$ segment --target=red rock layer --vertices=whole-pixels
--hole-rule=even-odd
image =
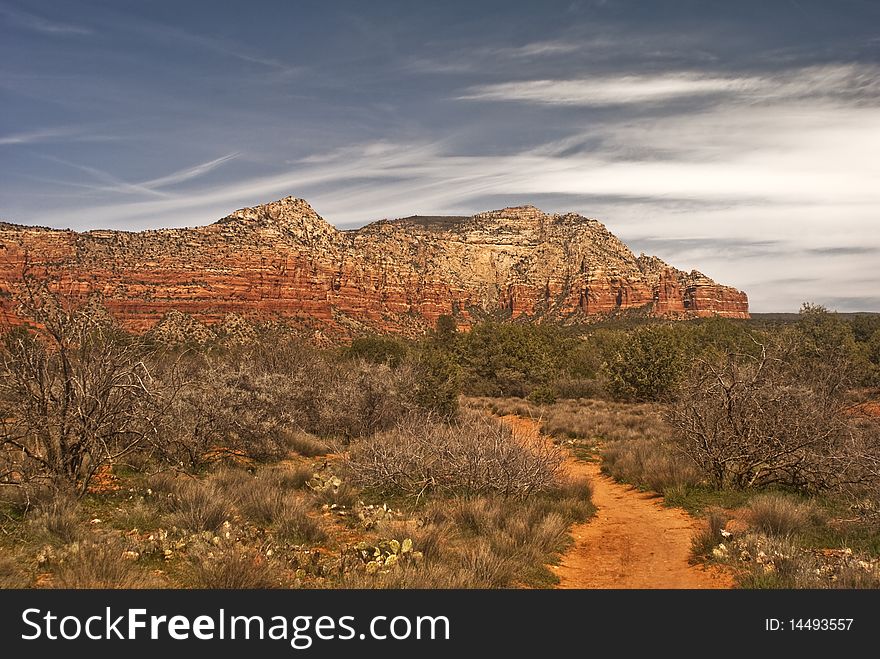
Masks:
[[[746,293],[716,283],[698,272],[684,273],[653,257],[636,257],[598,221],[572,214],[548,215],[529,205],[457,218],[412,218],[377,222],[354,231],[339,231],[318,216],[305,201],[289,197],[259,207],[242,209],[207,227],[139,232],[95,231],[83,233],[0,224],[0,325],[16,324],[16,290],[25,272],[48,277],[54,288],[67,295],[102,294],[105,306],[128,328],[144,332],[174,309],[211,324],[231,313],[261,319],[282,319],[327,333],[351,335],[366,330],[417,333],[434,324],[441,314],[455,314],[463,327],[480,317],[532,317],[574,322],[634,308],[653,315],[749,317]]]

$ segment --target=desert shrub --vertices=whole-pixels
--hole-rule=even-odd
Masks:
[[[435,492],[478,494],[494,492],[505,496],[523,498],[530,494],[545,491],[552,487],[562,462],[562,450],[540,439],[533,440],[515,435],[506,424],[472,413],[459,422],[446,424],[418,421],[399,426],[396,430],[359,442],[353,446],[347,461],[354,483],[385,494],[398,494],[416,497]]]
[[[832,389],[841,391],[860,379],[864,365],[863,356],[860,352],[855,339],[852,326],[836,314],[828,311],[824,306],[804,303],[800,310],[798,320],[789,331],[792,340],[787,347],[790,354],[786,356],[790,366],[799,376]],[[829,377],[833,377],[835,381],[829,381]]]
[[[817,506],[813,502],[800,501],[792,497],[777,493],[760,494],[750,500],[747,510],[748,520],[751,525],[768,536],[790,536],[803,531],[821,520],[821,514]]]
[[[664,399],[676,386],[684,372],[684,346],[679,328],[669,325],[642,327],[627,335],[623,335],[610,345],[604,364],[609,389],[619,400],[652,401]]]
[[[662,441],[645,439],[632,439],[612,442],[602,449],[602,471],[619,480],[662,493],[670,489],[696,485],[702,481],[702,475],[693,462]]]
[[[321,437],[334,437],[346,440],[367,436],[390,427],[407,411],[407,400],[399,384],[400,377],[388,365],[377,365],[362,361],[348,361],[338,365],[325,364],[318,367],[318,372],[298,374],[298,389],[293,389],[288,383],[285,396],[290,402],[290,408],[297,411],[294,415],[294,420],[300,427]]]
[[[528,401],[538,405],[551,405],[556,402],[557,397],[553,387],[541,385],[532,390],[527,397]]]
[[[458,364],[450,354],[442,350],[427,345],[413,353],[407,364],[407,381],[408,397],[414,406],[432,415],[442,418],[451,418],[458,411],[461,374]]]
[[[185,371],[165,374],[169,381],[166,386],[177,391],[170,405],[161,434],[151,447],[158,460],[196,474],[213,462],[245,458],[268,460],[283,457],[287,450],[273,392],[278,377],[257,373],[250,366],[228,364],[207,355],[193,357]]]
[[[608,395],[604,381],[598,377],[586,378],[563,374],[553,379],[549,384],[550,389],[555,395],[557,399],[588,399],[593,398],[597,399],[607,397]]]
[[[534,387],[547,384],[554,376],[563,372],[563,364],[575,345],[574,340],[564,335],[561,328],[550,325],[516,324],[487,322],[474,325],[469,332],[460,334],[457,340],[457,351],[464,374],[465,392],[470,395],[509,396],[526,397]]]
[[[880,329],[878,329],[862,344],[867,363],[863,380],[863,384],[870,386],[880,386]]]
[[[400,341],[386,336],[368,335],[355,338],[352,342],[342,353],[349,359],[363,360],[377,364],[384,364],[394,368],[399,367],[407,353],[407,346]]]
[[[95,589],[105,588],[110,589],[148,588],[157,586],[157,580],[134,561],[123,556],[124,548],[112,541],[100,543],[86,543],[73,546],[54,571],[52,584],[60,588]]]
[[[210,484],[203,484],[193,481],[182,481],[173,496],[168,500],[172,513],[172,521],[176,526],[193,531],[216,531],[226,521],[230,518],[230,505],[220,490]]]
[[[862,442],[854,431],[854,421],[844,412],[848,405],[841,382],[845,379],[845,364],[828,356],[828,360],[803,367],[799,344],[781,343],[762,350],[761,356],[729,354],[710,360],[698,360],[680,388],[667,416],[675,441],[717,488],[757,488],[777,484],[802,490],[817,491],[875,479],[880,445],[867,437]]]
[[[319,543],[327,539],[327,534],[319,520],[308,515],[309,503],[302,499],[291,495],[285,495],[282,506],[274,520],[275,524],[274,531],[277,537],[299,544],[314,544]]]
[[[185,579],[191,587],[199,589],[263,589],[280,587],[280,583],[275,571],[267,558],[260,553],[237,546],[226,550],[218,550],[209,554],[202,553],[191,557],[189,561],[189,569]]]

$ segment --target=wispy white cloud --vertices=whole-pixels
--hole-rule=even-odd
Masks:
[[[46,129],[7,134],[0,137],[0,145],[18,145],[55,140],[61,138],[65,138],[79,134],[80,130],[69,128],[51,128]]]
[[[746,101],[755,101],[812,96],[877,96],[880,92],[880,81],[876,67],[848,65],[812,67],[774,75],[727,76],[686,71],[646,75],[606,75],[575,79],[551,79],[514,81],[469,87],[459,96],[459,100],[521,102],[541,105],[592,106],[641,104],[704,96],[733,96]]]
[[[599,106],[660,101],[676,98],[733,91],[744,86],[741,80],[702,76],[693,72],[659,76],[633,75],[570,80],[533,80],[499,83],[472,87],[457,98],[461,100],[484,101],[510,101],[549,105]]]
[[[518,47],[498,48],[493,51],[495,55],[504,57],[523,58],[532,58],[574,53],[582,49],[582,44],[573,41],[565,40],[547,40],[531,42]]]
[[[138,184],[124,181],[101,169],[68,161],[68,160],[52,156],[45,156],[46,159],[86,173],[92,178],[106,185],[102,186],[90,186],[85,183],[84,187],[101,191],[108,192],[147,195],[151,196],[164,197],[169,196],[157,190]]]
[[[121,136],[101,131],[95,126],[59,126],[45,128],[37,130],[25,131],[0,135],[0,146],[28,145],[37,143],[72,142],[114,142],[123,140]]]
[[[44,18],[35,14],[6,6],[0,5],[0,14],[6,17],[8,21],[17,26],[33,31],[45,34],[62,36],[73,35],[85,36],[95,33],[92,29],[79,25]]]
[[[236,159],[240,155],[237,151],[206,162],[174,172],[170,174],[143,182],[137,185],[154,190],[160,188],[174,185],[197,178],[206,174],[227,162]]]
[[[237,151],[197,165],[179,170],[163,176],[140,182],[133,182],[125,181],[103,170],[54,157],[48,157],[47,159],[86,173],[92,178],[104,184],[100,185],[73,182],[68,185],[100,192],[120,194],[135,194],[143,196],[169,198],[170,194],[163,191],[162,188],[171,187],[204,176],[222,165],[235,159],[240,155]]]

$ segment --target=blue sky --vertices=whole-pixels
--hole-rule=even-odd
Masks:
[[[806,299],[841,310],[880,310],[880,1],[732,1],[402,2],[42,1],[0,0],[0,218],[15,222],[56,227],[133,229],[206,224],[237,209],[289,195],[304,197],[329,221],[342,228],[409,214],[459,214],[530,202],[551,212],[574,211],[601,220],[632,247],[747,290],[754,311],[794,311]]]

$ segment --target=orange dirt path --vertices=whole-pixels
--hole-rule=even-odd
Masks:
[[[576,525],[571,529],[575,544],[563,557],[560,565],[551,567],[560,579],[560,588],[623,589],[714,589],[732,588],[733,578],[720,568],[690,565],[689,558],[692,537],[701,529],[700,522],[681,509],[664,507],[660,497],[617,482],[601,473],[598,463],[579,460],[571,456],[565,463],[567,473],[573,476],[587,476],[593,485],[593,501],[598,513],[585,523]],[[504,417],[520,433],[538,434],[540,425],[537,421],[517,417]]]

